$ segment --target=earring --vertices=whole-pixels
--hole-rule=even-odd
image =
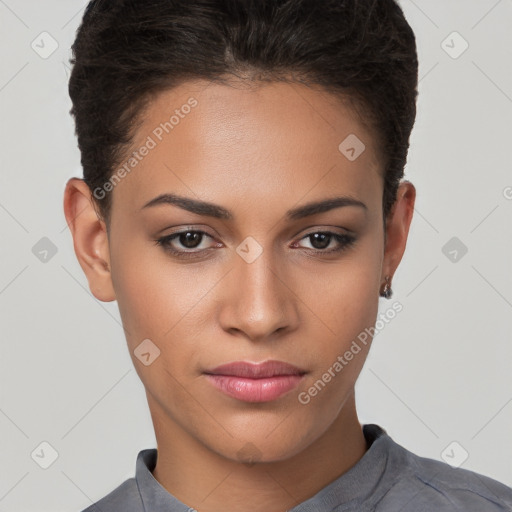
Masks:
[[[392,296],[392,291],[390,282],[390,277],[388,274],[385,278],[385,280],[384,289],[380,291],[380,296],[385,298],[388,299]]]

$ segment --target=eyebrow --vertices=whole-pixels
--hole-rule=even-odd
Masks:
[[[212,203],[180,196],[176,194],[166,193],[158,196],[146,203],[141,209],[167,204],[176,206],[183,209],[199,215],[208,216],[216,218],[230,220],[234,219],[233,213],[227,209],[219,205]],[[284,216],[289,220],[296,220],[331,210],[336,208],[348,206],[355,206],[360,207],[367,211],[367,206],[361,201],[349,196],[341,196],[313,202],[288,210]]]

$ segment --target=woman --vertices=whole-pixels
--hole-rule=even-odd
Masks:
[[[76,37],[69,87],[85,179],[72,178],[67,184],[64,205],[78,259],[96,299],[118,302],[132,361],[145,388],[158,446],[139,452],[135,474],[87,511],[292,511],[371,510],[385,511],[512,510],[512,489],[484,476],[415,455],[394,442],[381,426],[359,424],[353,389],[370,348],[380,296],[390,299],[392,279],[404,253],[415,200],[414,184],[402,179],[416,110],[418,64],[414,35],[395,0],[171,0],[91,1]]]

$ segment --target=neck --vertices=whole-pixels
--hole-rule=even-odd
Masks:
[[[212,512],[220,510],[227,512],[263,512],[288,510],[311,497],[346,472],[358,462],[368,449],[356,412],[353,392],[343,406],[339,414],[327,431],[302,451],[285,460],[248,464],[229,459],[211,450],[188,432],[166,417],[148,394],[148,400],[155,429],[158,450],[157,463],[153,473],[154,478],[170,493],[188,506],[204,512]]]

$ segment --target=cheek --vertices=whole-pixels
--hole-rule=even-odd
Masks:
[[[307,303],[311,304],[312,332],[311,339],[314,339],[315,350],[310,352],[311,359],[314,363],[314,370],[308,386],[320,379],[325,372],[331,372],[324,379],[330,381],[320,393],[321,397],[313,407],[322,407],[332,400],[340,402],[357,378],[362,368],[372,341],[370,328],[374,326],[378,312],[381,265],[381,248],[375,240],[379,238],[374,234],[362,240],[358,248],[323,273],[318,275],[303,288],[308,298]]]
[[[299,400],[309,411],[309,416],[318,429],[322,428],[334,421],[353,388],[367,357],[372,341],[370,328],[374,325],[378,310],[378,296],[375,290],[375,277],[371,271],[358,273],[354,271],[346,280],[343,287],[327,297],[323,296],[321,301],[326,305],[322,316],[323,324],[319,322],[317,331],[312,337],[315,342],[315,350],[311,352],[312,372],[300,390]]]
[[[377,315],[381,268],[378,248],[359,248],[334,265],[325,267],[322,271],[310,276],[303,280],[301,291],[311,309],[311,315],[321,321],[318,328],[323,330],[325,334],[331,341],[326,344],[331,346],[333,337],[346,341],[357,335],[363,330],[373,324]],[[340,343],[335,346],[341,350]]]
[[[184,279],[184,271],[180,272],[163,257],[159,255],[157,249],[151,247],[149,249],[129,250],[121,252],[112,251],[112,277],[129,351],[135,368],[148,393],[161,404],[165,403],[184,412],[189,408],[190,396],[181,389],[176,380],[181,381],[184,371],[190,367],[189,362],[194,360],[194,344],[197,337],[190,324],[190,312],[204,292],[194,291],[196,280]],[[160,352],[157,358],[147,366],[137,358],[137,347],[146,339],[152,340]],[[173,389],[173,393],[168,393],[168,389]]]
[[[183,319],[206,292],[208,287],[205,280],[193,275],[192,267],[185,265],[181,267],[173,263],[160,248],[155,247],[150,243],[140,243],[140,248],[133,248],[116,252],[114,244],[112,254],[112,279],[120,312],[128,337],[135,338],[145,337],[158,339],[162,342],[173,334],[174,326]]]
[[[342,276],[343,282],[337,293],[330,296],[330,304],[329,308],[332,330],[336,333],[342,333],[345,340],[355,338],[362,331],[374,323],[378,309],[378,295],[379,269],[361,260]]]
[[[112,278],[120,313],[130,346],[138,342],[140,338],[152,338],[158,336],[162,329],[155,320],[161,318],[168,305],[163,302],[158,291],[154,289],[155,271],[154,266],[144,265],[144,258],[131,258],[128,252],[119,257],[113,257],[112,268]],[[169,294],[167,300],[173,295]]]

